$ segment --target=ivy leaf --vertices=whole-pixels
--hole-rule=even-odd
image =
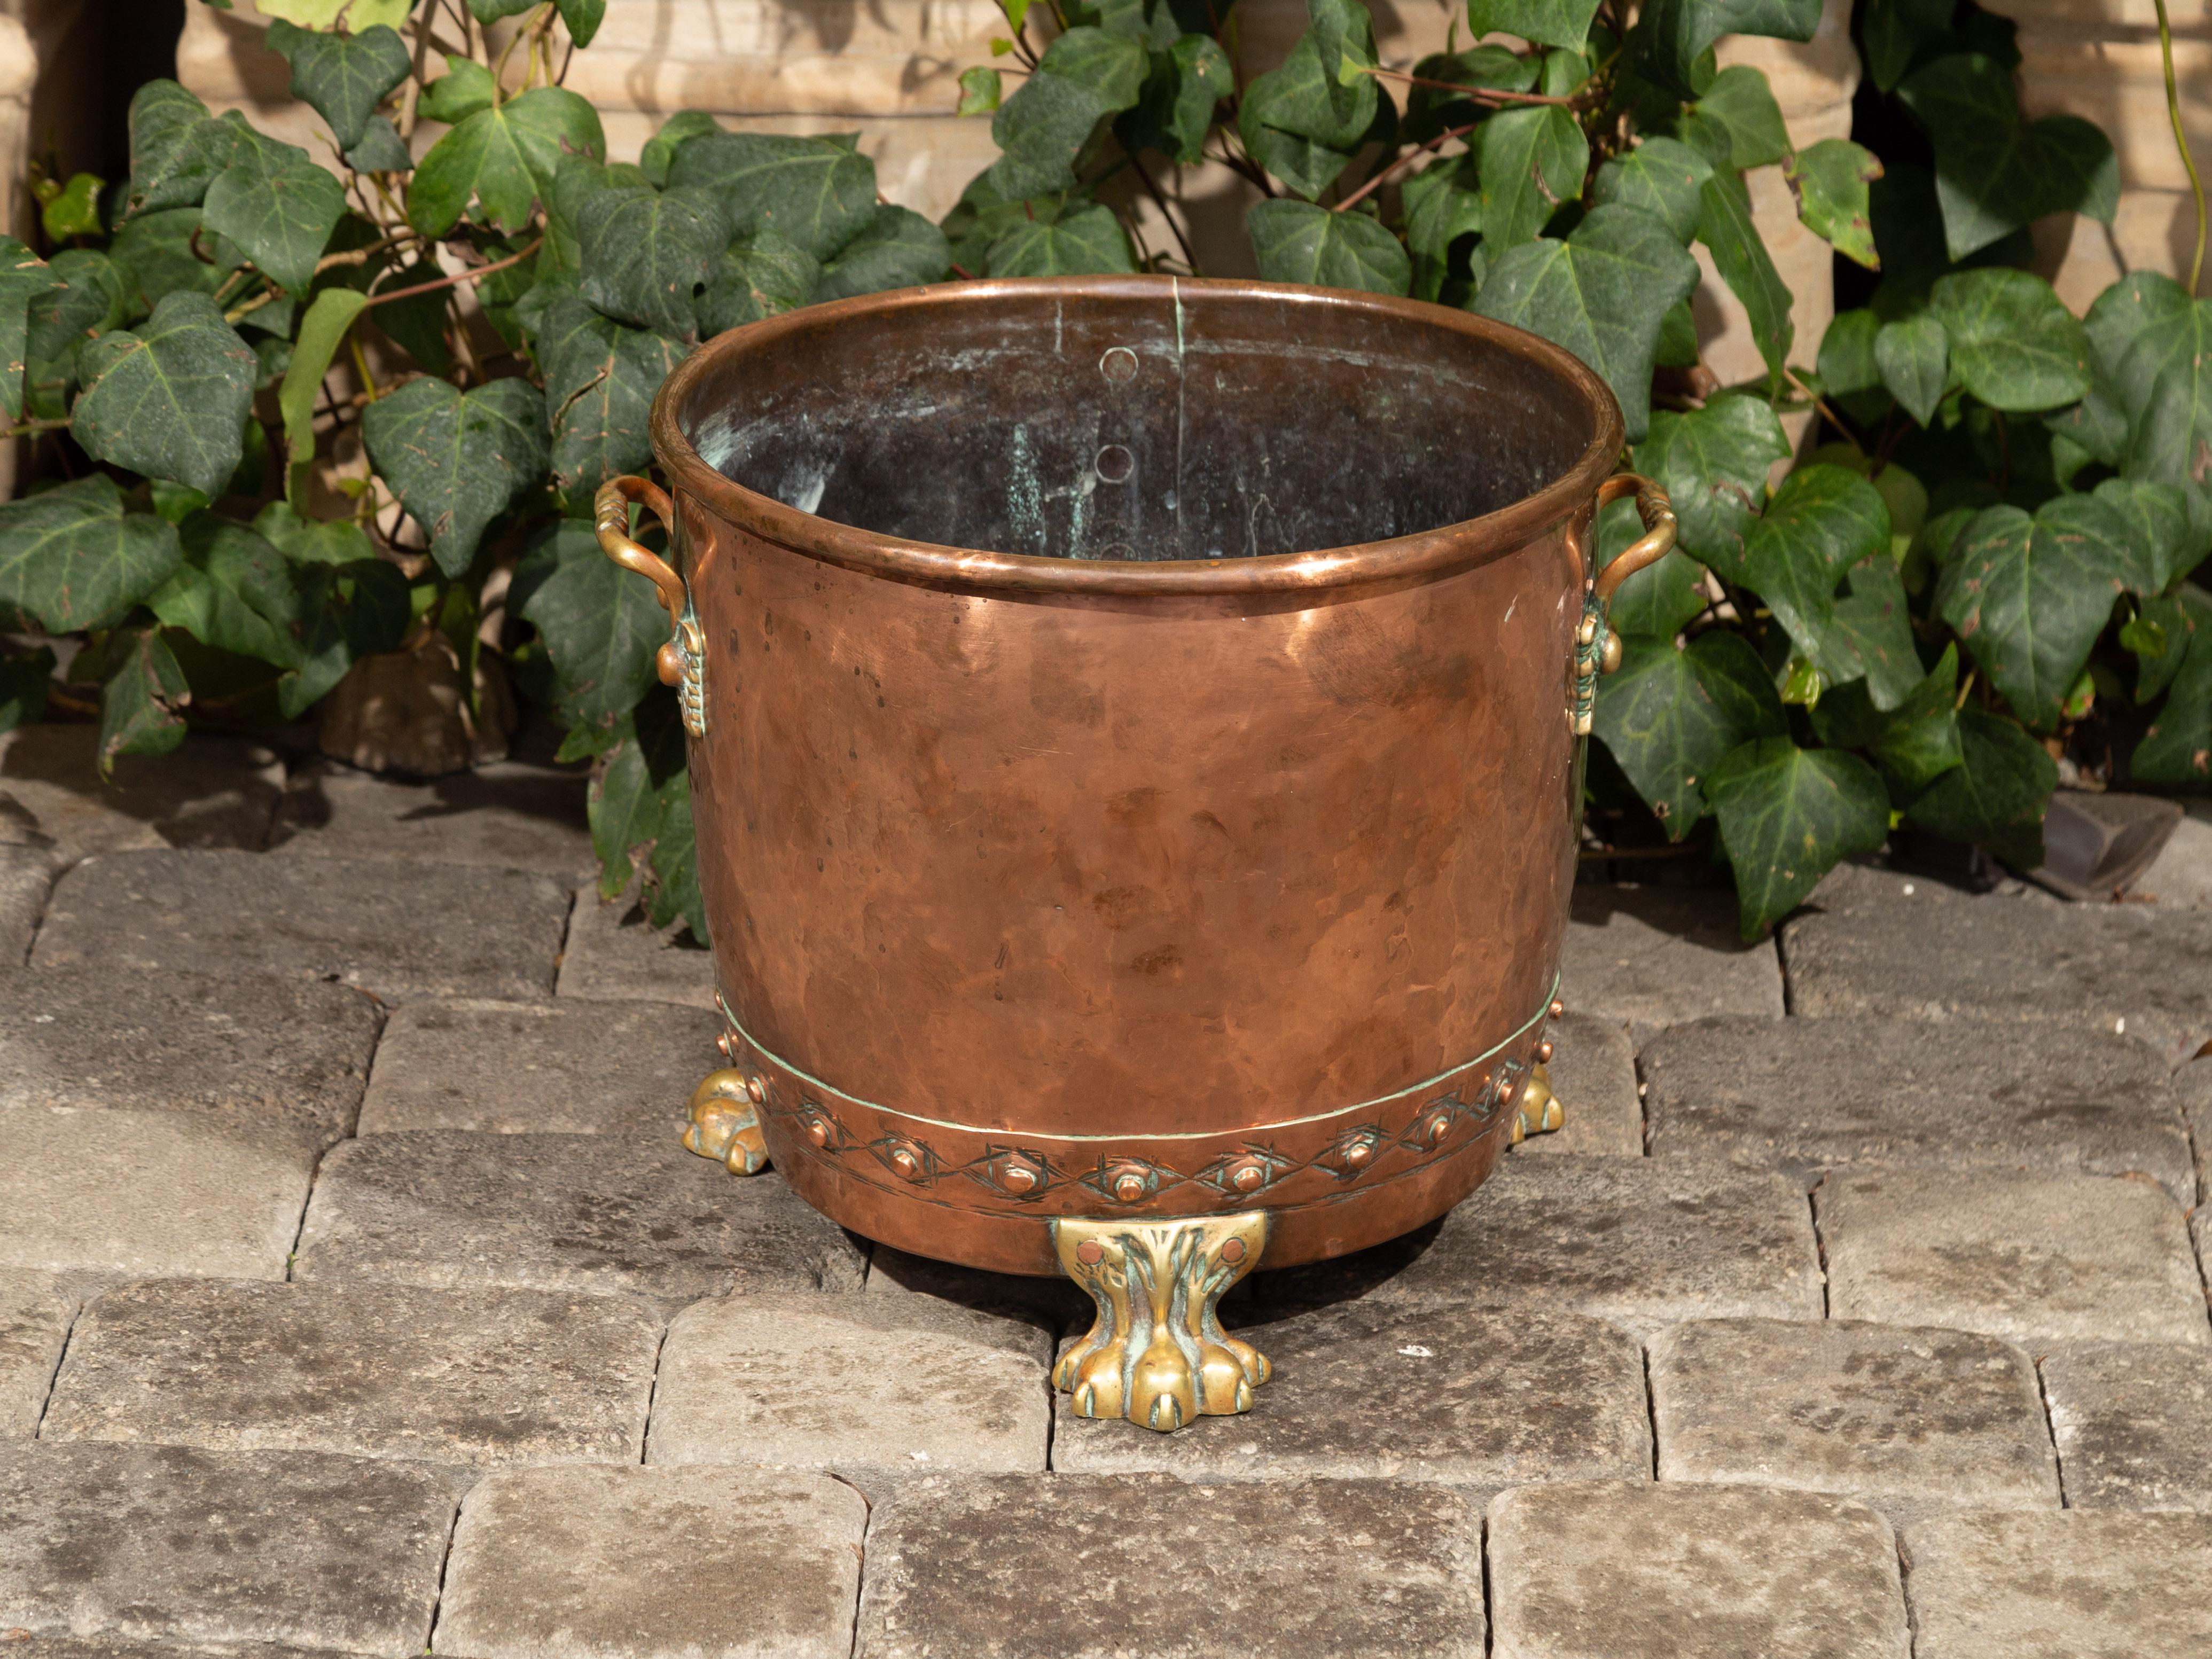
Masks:
[[[419,162],[410,181],[406,204],[410,226],[427,237],[441,237],[452,229],[472,199],[480,204],[485,222],[510,233],[525,228],[536,199],[550,198],[558,166],[563,155],[603,159],[605,142],[599,117],[588,101],[565,88],[543,86],[469,115],[438,141]]]
[[[43,718],[58,659],[51,647],[42,646],[28,654],[0,658],[0,732],[10,731],[21,726],[36,723]]]
[[[1794,155],[1785,175],[1798,199],[1801,221],[1842,254],[1869,270],[1880,270],[1880,261],[1873,235],[1869,185],[1884,175],[1881,162],[1869,151],[1846,139],[1832,138],[1820,141]]]
[[[447,54],[447,73],[427,83],[418,101],[418,113],[424,118],[455,126],[479,112],[491,108],[497,100],[497,85],[489,68],[462,54]]]
[[[335,687],[357,659],[397,650],[412,618],[409,584],[397,566],[368,556],[345,566],[313,562],[295,570],[301,634],[299,666],[278,677],[276,690],[279,711],[286,719],[297,718]]]
[[[1002,76],[998,70],[977,64],[962,71],[957,81],[961,94],[955,110],[956,115],[964,117],[992,113],[1002,104]]]
[[[1036,70],[994,114],[992,131],[1002,155],[990,171],[995,189],[1015,200],[1066,189],[1076,182],[1073,163],[1102,119],[1136,105],[1145,81],[1147,57],[1144,43],[1090,27],[1078,27],[1056,36],[1040,59]]]
[[[135,331],[109,333],[87,344],[79,359],[88,386],[73,411],[72,432],[88,455],[151,477],[185,483],[212,499],[220,495],[242,457],[241,431],[253,394],[258,367],[254,354],[224,321],[219,307],[204,294],[183,291],[164,295],[148,321]]]
[[[1881,779],[1864,760],[1836,749],[1802,750],[1786,736],[1764,738],[1730,751],[1705,780],[1705,792],[1717,816],[1738,889],[1742,937],[1750,941],[1795,908],[1831,867],[1848,856],[1877,851],[1887,836],[1889,804]]]
[[[1413,297],[1437,300],[1452,273],[1452,250],[1460,239],[1479,234],[1482,228],[1482,208],[1470,157],[1465,155],[1435,161],[1401,183],[1401,188],[1407,222],[1407,248],[1412,258]]]
[[[478,22],[486,24],[532,9],[539,0],[468,0],[469,9]]]
[[[2179,657],[2172,672],[2166,701],[2132,754],[2130,765],[2132,778],[2142,783],[2203,790],[2212,779],[2212,595],[2192,586],[2185,586],[2174,599],[2175,624],[2169,631],[2168,654]]]
[[[1954,0],[1871,0],[1858,14],[1863,52],[1868,73],[1884,94],[1892,91],[1908,70],[1923,45],[1948,34],[1955,7]]]
[[[277,501],[263,508],[253,520],[252,530],[295,564],[342,566],[375,559],[375,549],[363,531],[350,520],[319,520],[305,517],[285,501]]]
[[[1704,573],[1698,564],[1677,548],[1650,567],[1630,575],[1615,592],[1607,607],[1608,626],[1626,639],[1657,638],[1669,641],[1705,608]],[[1601,509],[1596,520],[1600,569],[1609,565],[1643,533],[1643,525],[1632,501],[1615,501]]]
[[[1593,204],[1616,203],[1644,210],[1666,224],[1685,246],[1694,238],[1703,212],[1701,187],[1714,176],[1712,165],[1694,149],[1673,138],[1654,137],[1644,139],[1637,148],[1603,164],[1592,184]]]
[[[482,532],[495,517],[537,484],[547,469],[549,449],[544,397],[525,380],[509,378],[489,382],[464,394],[447,382],[422,376],[370,404],[362,416],[364,441],[376,469],[428,536],[437,568],[450,578],[460,576],[472,562]]]
[[[1531,91],[1544,64],[1535,54],[1523,59],[1502,46],[1490,45],[1453,54],[1436,53],[1419,60],[1413,67],[1415,83],[1407,87],[1402,135],[1406,142],[1420,146],[1438,140],[1447,128],[1468,125],[1486,118],[1494,107],[1462,94],[1455,88]]]
[[[44,204],[40,221],[50,244],[67,244],[72,238],[98,236],[103,233],[98,198],[106,182],[93,173],[79,173],[72,176],[60,192]]]
[[[1894,709],[1885,713],[1875,708],[1865,681],[1846,683],[1825,692],[1809,712],[1812,722],[1822,742],[1834,747],[1865,750],[1889,786],[1893,800],[1909,802],[1937,777],[1961,762],[1962,748],[1955,711],[1959,653],[1955,641],[1948,643],[1937,664]]]
[[[1270,173],[1302,197],[1316,198],[1341,173],[1364,139],[1378,112],[1378,95],[1373,76],[1356,76],[1357,85],[1346,88],[1339,81],[1336,64],[1327,64],[1311,28],[1298,38],[1284,65],[1250,82],[1239,102],[1238,131],[1246,150]]]
[[[657,187],[665,187],[677,151],[688,139],[723,131],[711,115],[700,111],[686,109],[672,115],[642,148],[639,164],[647,181]]]
[[[122,492],[109,475],[95,471],[82,478],[0,506],[0,607],[22,613],[49,635],[58,635],[109,624],[168,579],[182,556],[175,527],[152,514],[125,513]]]
[[[1674,841],[1680,841],[1709,810],[1700,784],[1725,756],[1754,738],[1787,736],[1787,720],[1771,679],[1755,652],[1740,636],[1718,629],[1704,633],[1678,651],[1670,638],[1628,641],[1621,669],[1600,682],[1592,727]]]
[[[1970,707],[1956,714],[1962,762],[1937,777],[1905,812],[1905,823],[1951,840],[1981,845],[2016,870],[2033,870],[2045,860],[2042,829],[2046,803],[2057,781],[2057,767],[2040,744],[2013,721]]]
[[[191,252],[191,237],[201,223],[198,210],[190,207],[155,210],[134,216],[119,226],[108,246],[108,257],[129,301],[131,319],[145,316],[162,295],[179,289],[192,289],[212,295],[229,274],[224,268],[201,259]],[[6,293],[15,263],[6,256],[9,243],[0,240],[0,293]],[[23,266],[24,279],[34,295],[42,285],[30,279],[52,280],[44,265]],[[7,355],[20,357],[18,349]]]
[[[1220,100],[1235,94],[1234,70],[1226,52],[1210,34],[1192,32],[1177,39],[1164,57],[1157,57],[1139,106],[1141,129],[1149,143],[1182,165],[1195,165],[1202,159],[1202,144]]]
[[[1937,58],[1905,78],[1897,94],[1929,132],[1936,157],[1936,181],[1949,256],[1958,261],[2047,214],[2073,211],[2111,225],[2118,204],[2118,168],[2110,142],[2095,125],[2076,116],[2054,115],[2023,124],[2011,70],[1979,53],[1954,53]]]
[[[2121,548],[2130,567],[2123,581],[2129,590],[2144,597],[2160,594],[2178,577],[2194,568],[2207,551],[2205,537],[2191,528],[2186,495],[2178,489],[2143,480],[2112,477],[2098,484],[2094,499],[2112,511],[2126,527]]]
[[[1585,44],[1599,0],[1468,0],[1468,16],[1472,34],[1478,39],[1494,33],[1510,33],[1541,45],[1578,50]]]
[[[158,754],[173,751],[182,741],[187,727],[180,711],[191,699],[184,672],[158,629],[150,629],[112,639],[106,658],[107,673],[103,684],[99,742],[100,769],[103,778],[111,775],[115,758],[127,753]]]
[[[1794,338],[1790,292],[1778,272],[1753,220],[1747,191],[1739,173],[1721,169],[1703,183],[1698,238],[1711,252],[1717,270],[1745,308],[1755,341],[1771,378],[1779,381]]]
[[[650,853],[665,815],[664,788],[685,772],[685,744],[672,691],[655,687],[634,711],[635,732],[608,750],[606,768],[591,786],[586,801],[594,848],[602,867],[599,892],[610,899],[626,889]]]
[[[573,519],[560,521],[544,542],[557,566],[530,594],[520,614],[538,629],[561,684],[561,711],[568,723],[611,724],[635,707],[656,681],[655,654],[671,630],[653,583],[611,562],[600,551],[590,521]]]
[[[382,115],[373,115],[366,125],[361,142],[343,153],[346,165],[359,173],[404,173],[411,171],[414,165],[412,155],[389,118]]]
[[[1472,307],[1477,313],[1528,329],[1573,352],[1608,381],[1621,405],[1630,441],[1641,440],[1648,424],[1650,382],[1659,329],[1665,314],[1695,287],[1698,267],[1662,222],[1638,209],[1612,204],[1593,209],[1564,242],[1545,238],[1510,249],[1493,264]]]
[[[950,273],[951,249],[945,234],[927,218],[902,207],[881,204],[872,220],[823,267],[816,300],[826,301],[939,282]]]
[[[1111,209],[1094,204],[1049,222],[1024,220],[1011,226],[988,245],[983,270],[992,276],[1038,276],[1133,272],[1137,268],[1125,230]]]
[[[1800,647],[1811,653],[1826,635],[1833,615],[1835,589],[1844,571],[1863,558],[1888,555],[1891,531],[1889,512],[1879,491],[1860,474],[1825,462],[1802,467],[1788,476],[1746,539],[1742,574]]]
[[[1973,519],[1942,572],[1936,594],[1936,611],[1953,626],[1990,679],[2025,722],[2043,730],[2058,724],[2064,704],[2132,571],[2128,524],[2094,496],[2071,495],[2048,501],[2033,518],[2017,507],[1986,507]]]
[[[2077,400],[2090,389],[2090,343],[2085,331],[2044,280],[2027,272],[1997,267],[1956,273],[1936,281],[1930,293],[1929,314],[1942,325],[1948,340],[1951,365],[1969,392],[1992,407],[2010,412],[2052,409]]]
[[[671,188],[697,187],[712,191],[721,202],[737,234],[771,229],[819,261],[830,258],[872,221],[877,206],[874,164],[854,149],[852,136],[815,137],[717,131],[690,138],[679,148],[667,173]]]
[[[556,489],[573,510],[587,511],[595,491],[610,477],[643,470],[652,459],[648,422],[652,401],[665,378],[686,354],[683,343],[658,333],[626,327],[572,300],[559,308],[539,338],[553,422],[550,463]]]
[[[366,294],[347,287],[336,286],[322,290],[309,307],[287,368],[278,401],[287,441],[288,497],[296,502],[305,491],[307,464],[313,459],[315,443],[313,426],[314,401],[337,349],[369,299]]]
[[[1565,110],[1554,105],[1505,110],[1486,119],[1473,137],[1483,210],[1485,246],[1492,258],[1509,247],[1534,238],[1562,203],[1579,197],[1589,162],[1589,144],[1577,121]]]
[[[407,79],[412,66],[411,55],[399,35],[390,27],[378,24],[350,35],[309,32],[281,20],[271,23],[264,38],[269,47],[286,58],[290,66],[290,90],[325,117],[341,151],[350,151],[362,141],[369,118],[385,98]]]
[[[149,82],[133,95],[129,113],[131,168],[127,202],[130,215],[165,208],[198,205],[215,177],[227,166],[240,129],[211,118],[203,102],[177,82],[163,79]]]
[[[696,295],[707,286],[731,237],[731,228],[714,195],[695,189],[662,192],[642,185],[605,190],[591,197],[578,212],[576,228],[581,262],[580,292],[596,308],[618,321],[682,337],[695,332]]]
[[[1718,72],[1697,100],[1697,113],[1727,134],[1730,143],[1725,166],[1738,171],[1778,162],[1789,155],[1791,147],[1785,123],[1764,72],[1749,65],[1735,65]],[[1704,0],[1687,0],[1692,5],[1704,3]]]
[[[1262,279],[1401,295],[1409,290],[1412,276],[1410,258],[1397,238],[1376,222],[1356,212],[1336,212],[1308,203],[1277,198],[1256,203],[1246,214],[1247,228]]]
[[[2130,431],[2123,467],[2126,474],[2186,489],[2192,499],[2192,518],[2200,524],[2212,522],[2212,300],[2191,302],[2177,283],[2160,276],[2142,286],[2154,315],[2144,321],[2122,354],[2112,381],[2127,411]]]
[[[282,554],[252,529],[204,511],[193,514],[180,528],[183,559],[166,583],[149,597],[146,603],[165,625],[183,629],[204,646],[264,661],[281,669],[298,669],[302,660],[295,630],[302,621],[291,573]]]
[[[698,326],[702,338],[807,303],[813,298],[822,270],[811,255],[774,230],[762,228],[747,236],[733,238],[726,246],[712,280],[697,301]]]
[[[1883,386],[1923,428],[1929,425],[1949,382],[1949,342],[1944,325],[1934,314],[1922,313],[1899,321],[1882,325],[1873,339],[1873,358]]]
[[[658,832],[649,859],[644,898],[648,924],[656,928],[665,927],[681,917],[701,944],[708,943],[707,921],[697,876],[695,828],[688,769],[663,786],[660,793],[661,817]]]
[[[30,311],[41,298],[64,289],[67,283],[45,262],[38,258],[26,245],[12,237],[0,235],[0,403],[11,421],[21,420],[23,411],[23,379],[26,368]],[[117,244],[124,243],[124,234],[118,233]]]
[[[590,46],[604,19],[608,0],[556,0],[556,9],[574,45],[580,49]]]
[[[346,205],[344,192],[331,173],[310,161],[305,150],[247,131],[235,143],[229,163],[208,186],[202,211],[204,226],[235,243],[276,285],[289,291],[304,291]]]
[[[1649,0],[1624,43],[1630,63],[1643,76],[1684,98],[1697,97],[1714,78],[1707,54],[1723,34],[1744,33],[1805,42],[1812,39],[1821,13],[1821,0]]]
[[[1729,392],[1708,398],[1703,409],[1683,413],[1659,410],[1651,416],[1649,437],[1635,451],[1635,466],[1668,492],[1677,516],[1679,545],[1735,582],[1745,582],[1745,544],[1757,520],[1769,471],[1791,453],[1788,440],[1772,408],[1762,399]]]
[[[1908,599],[1895,561],[1886,548],[1854,563],[1846,573],[1847,592],[1835,599],[1831,630],[1812,653],[1832,685],[1863,678],[1875,709],[1885,713],[1900,707],[1924,679],[1911,629]]]

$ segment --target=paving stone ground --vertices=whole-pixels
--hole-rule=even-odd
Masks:
[[[2191,842],[2158,866],[2161,902],[2074,907],[2016,884],[1977,897],[1867,864],[1835,872],[1776,940],[1742,945],[1728,893],[1691,886],[1583,887],[1569,926],[1552,1075],[1569,1127],[1526,1142],[1449,1218],[1372,1252],[1246,1280],[1222,1311],[1276,1366],[1251,1412],[1169,1435],[1073,1417],[1048,1383],[1054,1351],[1090,1322],[1079,1291],[868,1247],[803,1205],[774,1172],[742,1182],[677,1146],[689,1091],[718,1062],[712,954],[596,896],[576,780],[524,763],[406,784],[233,743],[125,760],[118,792],[94,782],[94,730],[82,726],[0,733],[0,1649],[60,1659],[289,1659],[430,1652],[482,1659],[702,1659],[724,1655],[1625,1659],[2102,1659],[2212,1651],[2212,1334],[2203,1269],[2212,1248],[2212,912],[2196,907]]]

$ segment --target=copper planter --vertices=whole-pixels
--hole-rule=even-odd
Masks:
[[[1589,685],[1607,647],[1589,526],[1623,444],[1618,406],[1600,379],[1550,343],[1461,312],[1370,295],[1235,283],[1130,277],[961,283],[811,307],[738,330],[699,349],[665,385],[651,431],[673,495],[623,479],[603,494],[603,541],[659,581],[678,626],[661,666],[684,690],[699,854],[732,1064],[702,1092],[691,1144],[745,1168],[766,1156],[817,1208],[863,1235],[918,1254],[1014,1273],[1074,1273],[1122,1321],[1121,1394],[1091,1402],[1150,1419],[1242,1407],[1221,1353],[1265,1379],[1211,1323],[1210,1301],[1242,1272],[1342,1255],[1419,1227],[1472,1192],[1506,1146],[1553,1000],[1571,882]],[[624,495],[668,517],[680,576],[626,539]],[[1605,572],[1607,587],[1671,543],[1671,516],[1643,486],[1650,536]],[[1194,1380],[1165,1408],[1144,1379],[1176,1345]]]

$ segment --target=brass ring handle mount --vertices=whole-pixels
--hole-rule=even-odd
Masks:
[[[629,506],[633,501],[653,512],[672,532],[675,516],[670,496],[647,478],[626,475],[610,479],[595,493],[594,526],[600,549],[614,563],[651,580],[672,619],[672,637],[660,647],[654,659],[659,680],[678,689],[685,731],[693,737],[706,736],[703,637],[684,579],[666,562],[629,535]]]
[[[1638,474],[1620,473],[1603,480],[1596,491],[1599,507],[1632,494],[1646,532],[1596,574],[1590,582],[1576,639],[1573,696],[1566,715],[1574,735],[1587,736],[1592,729],[1596,678],[1619,669],[1623,658],[1622,641],[1609,626],[1609,602],[1627,578],[1660,562],[1677,544],[1677,522],[1667,494],[1654,482]]]

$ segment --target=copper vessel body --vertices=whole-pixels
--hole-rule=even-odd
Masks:
[[[1553,997],[1574,864],[1581,769],[1571,706],[1596,491],[1621,450],[1620,413],[1601,382],[1567,355],[1516,331],[1417,302],[1252,284],[1138,277],[957,283],[807,308],[722,336],[672,375],[653,410],[653,447],[673,488],[672,544],[697,622],[700,720],[690,751],[700,872],[736,1067],[755,1082],[769,1158],[809,1202],[856,1232],[915,1253],[1005,1272],[1054,1273],[1054,1217],[1169,1219],[1265,1209],[1268,1268],[1346,1253],[1417,1228],[1472,1192],[1500,1155]],[[1412,533],[1346,538],[1365,524]]]

